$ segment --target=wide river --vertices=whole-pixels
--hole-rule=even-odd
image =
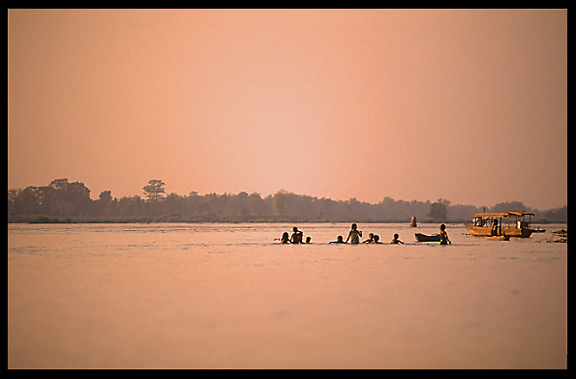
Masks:
[[[567,243],[549,243],[551,232],[567,225],[545,225],[547,232],[505,242],[467,235],[464,225],[446,224],[452,245],[414,242],[414,232],[429,234],[436,232],[439,225],[423,224],[411,229],[405,224],[358,224],[365,237],[372,231],[381,237],[382,245],[329,245],[339,235],[347,236],[350,224],[297,224],[313,242],[307,245],[281,245],[273,240],[292,230],[293,224],[8,224],[8,368],[548,368],[566,368],[567,302]],[[398,233],[404,245],[389,245],[394,233]]]

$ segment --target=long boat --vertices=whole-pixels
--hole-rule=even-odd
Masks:
[[[530,237],[534,230],[530,227],[531,221],[531,217],[534,213],[519,211],[510,211],[502,213],[475,213],[472,224],[464,222],[465,227],[472,235],[479,236],[492,236],[492,226],[494,221],[497,220],[500,231],[500,235],[515,237],[526,238]]]
[[[440,242],[440,235],[438,234],[427,235],[419,233],[415,233],[415,238],[417,242]]]

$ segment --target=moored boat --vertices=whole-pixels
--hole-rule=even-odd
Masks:
[[[548,238],[548,242],[565,243],[567,243],[567,230],[565,229],[558,229],[560,230],[552,231],[553,236],[549,239]]]
[[[420,233],[415,233],[415,238],[417,242],[440,242],[440,235],[438,234],[427,235]]]
[[[498,227],[498,235],[504,235],[512,237],[528,238],[535,231],[530,226],[533,213],[527,212],[509,211],[504,213],[479,213],[475,214],[472,224],[464,223],[465,227],[472,235],[479,236],[493,236],[492,227],[495,221],[497,221]],[[525,219],[527,215],[529,219]]]

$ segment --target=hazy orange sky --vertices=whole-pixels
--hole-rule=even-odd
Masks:
[[[54,179],[64,178],[85,183],[94,199],[106,189],[115,197],[139,195],[149,179],[163,179],[168,193],[259,192],[263,197],[282,189],[301,194],[345,200],[351,198],[376,203],[389,196],[395,199],[433,201],[441,197],[454,203],[492,206],[500,202],[516,200],[540,209],[564,206],[567,200],[567,10],[375,10],[8,10],[8,187],[44,186]]]

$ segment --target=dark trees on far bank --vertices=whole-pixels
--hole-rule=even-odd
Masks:
[[[296,194],[283,190],[263,198],[259,193],[218,194],[214,193],[202,195],[192,191],[187,195],[166,192],[164,181],[152,179],[143,187],[144,199],[137,195],[118,198],[114,198],[111,191],[102,191],[96,200],[90,199],[90,191],[82,182],[70,182],[66,179],[56,179],[46,186],[38,187],[30,186],[23,189],[12,189],[8,191],[8,222],[38,222],[75,220],[82,221],[116,221],[120,222],[141,221],[206,222],[246,222],[273,221],[277,222],[308,221],[348,222],[352,220],[361,222],[374,221],[395,221],[408,223],[414,215],[421,222],[431,221],[440,222],[471,220],[475,213],[486,211],[526,210],[536,213],[534,220],[554,222],[565,222],[567,217],[567,207],[540,211],[532,209],[519,202],[499,203],[492,208],[467,205],[451,205],[448,200],[442,199],[432,202],[395,200],[387,196],[377,205],[352,199],[344,201]]]
[[[8,209],[9,215],[48,215],[67,218],[72,217],[82,217],[89,216],[91,212],[92,201],[90,198],[90,191],[83,183],[77,182],[70,183],[67,179],[58,179],[53,181],[47,186],[37,187],[31,186],[27,187],[23,190],[17,189],[10,190],[8,195],[9,204]]]
[[[451,203],[447,200],[443,199],[439,199],[430,205],[430,210],[428,215],[433,221],[438,222],[442,222],[447,220],[448,216],[448,207]]]

